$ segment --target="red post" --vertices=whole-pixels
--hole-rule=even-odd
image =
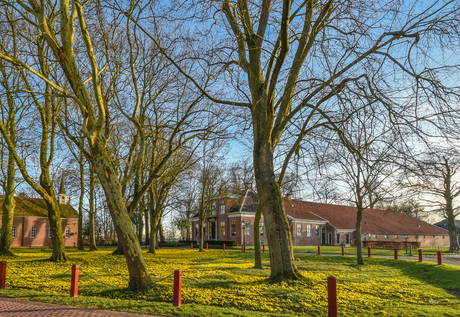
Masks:
[[[181,307],[181,299],[182,279],[182,271],[180,270],[175,270],[174,273],[174,283],[173,302],[173,306]]]
[[[161,241],[159,244],[159,247],[161,250],[162,246]]]
[[[328,317],[337,317],[337,301],[336,282],[336,278],[332,276],[327,277],[328,295]]]
[[[419,262],[422,262],[422,249],[420,249],[418,250]]]
[[[177,249],[177,241],[175,244],[175,248]]]
[[[224,242],[223,247],[223,251],[225,251],[226,246]]]
[[[206,250],[208,250],[208,243],[206,243]]]
[[[368,247],[368,257],[371,257],[371,247]]]
[[[318,255],[321,255],[321,250],[319,245],[318,248]]]
[[[191,244],[191,249],[193,249],[193,241]]]
[[[79,270],[79,265],[76,265],[76,264],[72,266],[71,281],[71,285],[70,296],[73,297],[77,297],[78,295],[78,288]]]
[[[346,247],[342,246],[342,256],[346,255],[345,254],[345,248]]]
[[[441,255],[441,251],[437,251],[437,259],[438,265],[441,265],[442,263]]]
[[[148,248],[148,242],[146,240],[145,247],[146,248]]]
[[[263,253],[265,253],[265,245],[263,245]]]
[[[394,259],[397,260],[398,258],[398,250],[396,247],[394,250]]]
[[[0,289],[5,289],[6,275],[6,270],[7,262],[5,261],[1,261],[0,264]]]
[[[105,245],[105,247],[108,247],[108,242],[106,240]]]

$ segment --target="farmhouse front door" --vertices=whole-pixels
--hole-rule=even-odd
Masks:
[[[321,245],[326,245],[326,229],[327,228],[323,227],[321,229]]]

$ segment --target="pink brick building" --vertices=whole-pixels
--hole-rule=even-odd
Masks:
[[[50,228],[48,218],[48,213],[44,199],[20,197],[15,197],[16,204],[15,211],[15,215],[13,221],[13,229],[12,246],[43,246],[47,246],[51,243]],[[59,198],[61,217],[62,230],[64,237],[65,246],[73,246],[77,244],[78,230],[78,215],[76,210],[67,203],[67,196],[60,193]],[[4,203],[2,195],[0,198],[0,205]],[[0,226],[2,221],[0,217]]]
[[[356,241],[356,223],[357,211],[355,207],[317,203],[298,200],[292,200],[289,194],[285,199],[284,206],[290,226],[293,242],[295,246],[316,245],[337,245],[354,246]],[[396,247],[402,248],[409,244],[416,247],[438,246],[442,247],[449,246],[449,236],[447,231],[404,214],[377,209],[365,209],[362,224],[362,236],[364,246],[383,247],[391,248]],[[254,245],[254,220],[258,202],[258,198],[248,185],[246,189],[240,196],[226,196],[218,199],[212,209],[211,214],[207,215],[204,225],[204,241],[236,241],[238,245]],[[198,214],[192,218],[192,240],[199,241],[199,233]],[[261,244],[267,244],[264,220],[262,216],[260,227],[260,236]]]

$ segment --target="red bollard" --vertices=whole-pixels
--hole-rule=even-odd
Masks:
[[[225,251],[226,246],[224,242],[223,247],[223,251]]]
[[[368,247],[368,257],[371,257],[371,247]]]
[[[193,241],[191,244],[191,249],[193,249]]]
[[[159,249],[163,248],[162,247],[161,241],[159,244]]]
[[[177,241],[175,244],[175,248],[177,249]]]
[[[441,265],[442,263],[441,255],[441,251],[437,251],[437,259],[438,265]]]
[[[321,250],[319,245],[318,248],[318,255],[321,255]]]
[[[6,275],[6,270],[7,262],[5,261],[1,261],[0,264],[0,289],[5,289]]]
[[[336,282],[336,278],[332,276],[327,277],[328,297],[328,317],[337,317],[337,301]]]
[[[395,248],[394,251],[394,259],[397,260],[398,258],[398,249]]]
[[[71,285],[70,296],[73,297],[77,297],[78,295],[78,288],[79,270],[79,265],[76,265],[76,264],[72,266],[71,281]]]
[[[345,256],[345,248],[346,247],[342,246],[342,256]]]
[[[419,262],[422,262],[422,249],[420,249],[418,250]]]
[[[265,245],[263,245],[263,253],[265,253]]]
[[[206,250],[208,250],[208,243],[206,243]]]
[[[106,240],[105,245],[106,249],[108,246],[108,242]]]
[[[146,240],[145,247],[146,248],[148,248],[148,244]]]
[[[174,283],[173,302],[173,306],[181,307],[181,299],[182,279],[182,271],[180,270],[175,270],[174,273]]]
[[[244,252],[244,245],[241,246],[241,251]]]

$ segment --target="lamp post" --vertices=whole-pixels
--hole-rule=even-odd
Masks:
[[[243,233],[243,252],[247,251],[246,250],[245,245],[245,236],[246,236],[245,234],[246,230],[245,230],[247,225],[249,224],[249,221],[242,220],[244,221],[242,221]]]

